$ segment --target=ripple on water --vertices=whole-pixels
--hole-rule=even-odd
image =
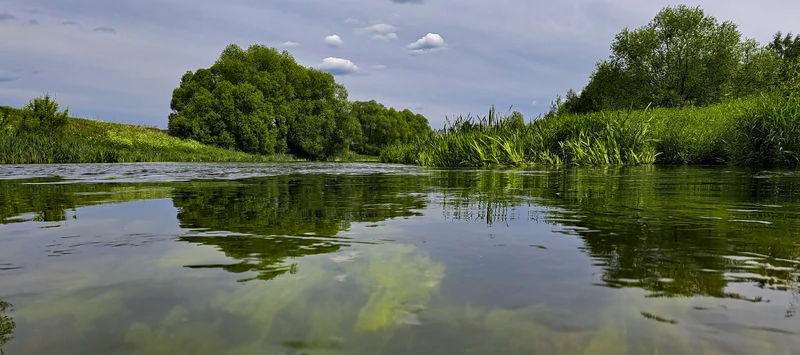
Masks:
[[[87,182],[174,182],[197,180],[230,180],[292,174],[392,174],[415,175],[431,173],[423,169],[413,166],[372,163],[336,163],[316,162],[312,163],[296,162],[282,163],[128,163],[106,164],[53,164],[31,165],[0,165],[0,179],[60,178],[60,181],[38,182],[45,184]]]

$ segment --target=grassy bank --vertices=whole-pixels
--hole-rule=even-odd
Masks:
[[[582,115],[570,114],[548,117],[527,123],[519,116],[500,117],[492,111],[485,117],[460,117],[429,138],[414,144],[393,146],[381,152],[381,161],[442,167],[519,166],[539,164],[601,165],[608,164],[720,164],[786,166],[798,166],[800,161],[800,97],[796,94],[772,94],[737,100],[713,106],[629,111],[600,112]]]
[[[156,128],[124,124],[103,122],[87,119],[69,118],[63,130],[57,135],[50,135],[39,133],[31,133],[6,127],[0,131],[0,164],[52,163],[101,163],[124,162],[256,162],[297,160],[293,157],[288,155],[261,156],[207,146],[190,140],[183,140],[169,136],[166,132]],[[19,110],[15,110],[11,115],[17,114]]]

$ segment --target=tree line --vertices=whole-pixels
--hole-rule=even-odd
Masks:
[[[642,109],[649,107],[662,107],[707,106],[772,90],[796,75],[800,53],[800,35],[776,33],[772,42],[762,45],[753,39],[742,37],[737,25],[730,21],[720,22],[700,8],[680,5],[664,8],[646,25],[632,30],[625,28],[615,36],[610,46],[611,54],[608,59],[597,62],[586,86],[578,93],[570,89],[564,98],[558,96],[553,102],[548,116],[564,113],[587,113],[607,110]]]
[[[173,90],[168,128],[169,134],[176,137],[195,140],[205,144],[259,154],[289,153],[310,160],[322,160],[346,153],[350,150],[363,154],[376,154],[386,145],[406,142],[431,132],[426,117],[407,110],[398,111],[375,102],[349,102],[347,90],[335,80],[332,74],[298,64],[290,53],[261,45],[251,45],[246,50],[232,43],[227,46],[211,67],[186,72],[182,77],[179,87]]]

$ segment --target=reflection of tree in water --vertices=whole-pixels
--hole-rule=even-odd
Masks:
[[[112,184],[106,183],[63,183],[59,178],[35,178],[22,180],[0,180],[0,224],[31,220],[39,222],[59,222],[68,220],[67,211],[74,212],[76,208],[100,204],[159,198],[168,198],[170,193],[168,188],[169,184],[161,183],[151,183],[147,184],[137,183]],[[17,218],[25,214],[33,214],[32,218],[26,219]]]
[[[0,352],[2,352],[2,347],[6,344],[12,339],[12,335],[16,325],[11,316],[6,314],[12,310],[12,305],[4,301],[0,300]]]
[[[569,169],[558,172],[521,173],[517,172],[441,172],[436,177],[442,187],[441,204],[446,216],[453,219],[485,220],[490,224],[519,218],[523,207],[533,201],[552,210],[546,211],[530,209],[529,219],[544,219],[566,233],[579,235],[585,242],[585,250],[603,270],[603,285],[613,287],[642,287],[661,297],[701,295],[745,299],[756,302],[761,300],[727,292],[729,282],[751,282],[760,287],[786,289],[796,282],[794,260],[800,256],[800,245],[792,236],[800,232],[800,196],[800,179],[789,176],[755,177],[746,172],[721,173],[720,169],[642,168],[623,168]],[[735,280],[724,277],[726,272],[756,275]],[[741,257],[749,252],[752,257]]]
[[[182,237],[187,242],[216,246],[228,256],[241,261],[230,265],[207,265],[194,267],[219,267],[234,273],[258,271],[260,279],[269,279],[293,270],[293,266],[282,264],[288,258],[338,251],[348,240],[340,236],[333,239],[339,232],[348,229],[353,222],[377,222],[392,218],[420,215],[416,210],[426,208],[424,197],[407,194],[409,190],[416,189],[422,177],[371,175],[366,176],[306,174],[244,179],[236,182],[213,184],[198,184],[176,188],[172,199],[179,210],[177,216],[183,228],[198,229],[246,234],[242,235],[197,235]]]
[[[219,268],[232,273],[259,272],[255,279],[270,280],[282,274],[296,272],[296,264],[285,265],[284,261],[288,258],[293,258],[302,256],[335,252],[342,246],[334,241],[321,241],[317,238],[283,237],[270,237],[230,235],[228,236],[195,236],[181,237],[180,240],[197,244],[217,246],[227,256],[241,261],[230,264],[188,265],[192,268]]]

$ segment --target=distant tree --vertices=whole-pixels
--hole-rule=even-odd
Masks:
[[[388,108],[373,100],[370,101],[357,101],[352,103],[351,114],[359,121],[361,128],[361,138],[353,143],[353,148],[358,154],[376,155],[387,146],[399,143],[407,143],[430,132],[430,127],[426,118],[407,109],[399,111],[393,108]]]
[[[773,37],[773,41],[766,46],[778,55],[782,62],[780,70],[781,79],[785,80],[792,76],[790,72],[791,67],[800,61],[800,34],[796,35],[793,38],[791,31],[784,36],[780,30]]]
[[[612,53],[608,60],[598,62],[589,82],[580,95],[568,98],[563,103],[563,110],[569,112],[586,112],[610,109],[643,108],[649,105],[661,107],[677,107],[687,105],[705,105],[717,103],[727,98],[750,94],[774,84],[776,59],[751,40],[743,40],[735,24],[729,21],[721,23],[698,7],[679,6],[663,8],[647,25],[634,30],[624,29],[616,35],[611,45]]]
[[[744,97],[774,89],[781,79],[782,63],[781,58],[772,50],[765,46],[760,46],[755,40],[749,39],[742,43],[741,48],[741,57],[740,64],[731,77],[730,87],[726,90],[728,95],[735,97]]]

